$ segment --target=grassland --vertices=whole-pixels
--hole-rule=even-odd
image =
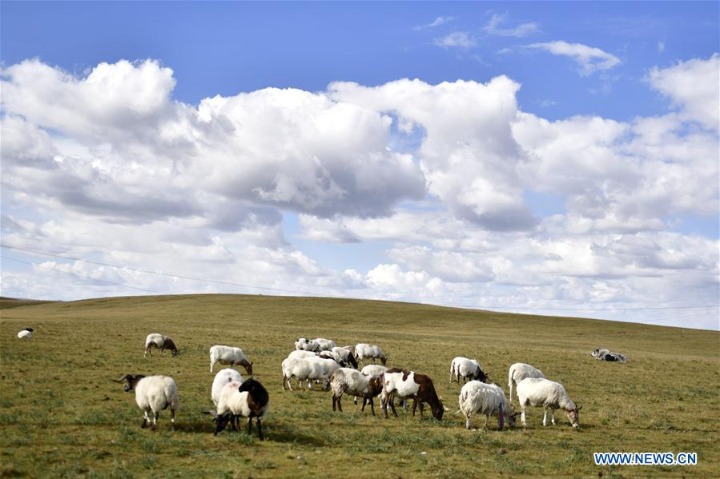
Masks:
[[[16,304],[0,311],[0,477],[189,477],[208,478],[319,477],[327,475],[358,478],[481,477],[720,477],[720,333],[581,319],[512,315],[398,303],[330,299],[219,295],[99,299],[74,302]],[[280,365],[298,336],[333,338],[338,344],[377,343],[389,354],[389,364],[429,374],[449,410],[442,422],[400,414],[400,418],[373,417],[345,398],[345,413],[332,413],[329,392],[282,391]],[[582,405],[580,431],[573,431],[562,414],[559,426],[541,427],[542,410],[530,410],[527,430],[498,431],[496,420],[486,431],[480,418],[473,419],[478,430],[467,431],[457,409],[458,385],[448,383],[450,360],[457,355],[475,357],[505,390],[508,365],[520,361],[538,365],[549,377],[563,383],[574,400]],[[225,432],[216,437],[206,411],[211,407],[208,348],[214,344],[238,345],[253,360],[256,376],[270,391],[272,412],[265,422],[266,442],[239,432]],[[168,411],[162,414],[157,432],[140,428],[141,416],[133,397],[112,381],[125,373],[166,374],[175,377],[182,397],[176,430],[171,430]],[[592,453],[605,451],[698,452],[697,466],[595,466]],[[181,354],[143,358],[143,340],[150,331],[173,336]],[[602,346],[628,354],[628,364],[602,363],[590,358],[589,351]],[[36,330],[31,341],[17,341],[15,333],[28,325]]]

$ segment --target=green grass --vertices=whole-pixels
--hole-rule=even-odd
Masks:
[[[423,477],[720,477],[720,366],[719,333],[594,320],[512,315],[400,303],[331,299],[219,295],[189,296],[117,298],[57,303],[0,303],[0,473],[0,477],[155,477],[210,478],[317,477],[329,474],[360,478]],[[344,413],[332,413],[330,392],[282,390],[280,364],[299,336],[332,338],[340,345],[368,342],[380,345],[389,356],[389,365],[406,367],[431,376],[448,409],[442,422],[400,414],[400,418],[373,417],[345,398]],[[494,381],[506,388],[507,369],[512,362],[528,362],[542,369],[551,378],[564,384],[571,397],[582,406],[580,431],[572,430],[563,414],[558,414],[559,426],[542,428],[542,410],[530,409],[527,430],[497,431],[496,420],[484,431],[482,418],[472,419],[478,430],[466,431],[456,403],[460,386],[448,383],[450,360],[457,355],[476,357]],[[271,412],[264,422],[266,442],[241,432],[224,432],[215,438],[209,417],[202,412],[211,408],[208,348],[214,344],[238,345],[254,363],[255,374],[271,394]],[[175,431],[171,430],[168,411],[162,412],[157,432],[139,428],[143,418],[132,396],[112,381],[125,373],[170,375],[176,379],[182,400]],[[697,466],[595,466],[592,453],[605,451],[640,452],[698,452]],[[143,359],[143,340],[150,331],[171,335],[180,349],[178,358],[154,353],[153,358]],[[590,358],[589,351],[602,345],[629,355],[628,364],[602,363]],[[35,330],[31,341],[17,341],[15,333],[28,325]]]

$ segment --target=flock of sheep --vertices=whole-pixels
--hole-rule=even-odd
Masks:
[[[379,396],[381,407],[386,418],[390,407],[396,417],[395,400],[400,400],[407,409],[409,399],[413,400],[412,415],[419,407],[421,417],[426,404],[430,407],[433,417],[440,421],[447,409],[438,396],[431,377],[413,371],[385,366],[387,357],[379,346],[363,343],[339,348],[334,341],[322,338],[311,339],[299,338],[295,343],[295,348],[281,364],[283,389],[292,390],[292,380],[301,385],[306,382],[310,390],[317,383],[325,390],[331,390],[333,410],[342,411],[342,395],[354,396],[356,402],[362,399],[362,411],[368,403],[374,416],[375,412],[373,399]],[[488,383],[487,376],[476,359],[457,357],[451,361],[450,381],[464,382],[459,395],[459,411],[466,417],[466,428],[471,429],[471,415],[485,415],[485,428],[491,415],[497,416],[500,429],[514,426],[516,415],[521,415],[522,426],[526,426],[526,406],[540,407],[544,408],[543,426],[547,425],[548,414],[555,425],[555,410],[564,410],[573,428],[579,428],[579,407],[572,401],[561,384],[548,380],[539,369],[524,363],[513,364],[508,371],[509,401],[500,385]],[[216,409],[208,412],[216,423],[215,435],[225,429],[228,424],[237,429],[239,418],[248,418],[248,433],[252,432],[252,418],[256,420],[259,438],[264,439],[261,420],[269,411],[269,394],[259,381],[253,378],[253,364],[240,348],[220,345],[210,347],[210,372],[214,371],[215,365],[242,366],[251,378],[244,380],[239,372],[231,368],[222,369],[215,375],[210,396]],[[177,387],[173,378],[166,376],[140,376],[127,375],[116,381],[124,383],[125,392],[135,391],[137,404],[144,414],[142,427],[156,428],[160,411],[170,408],[173,427],[179,403]],[[145,356],[152,355],[152,349],[169,350],[176,356],[179,351],[172,338],[156,333],[147,336],[145,344]],[[514,388],[522,411],[516,414],[511,406]],[[358,370],[360,363],[365,366]]]
[[[342,412],[341,398],[345,394],[362,399],[362,411],[368,403],[375,416],[373,398],[380,396],[381,409],[388,418],[388,406],[396,417],[395,398],[402,401],[413,400],[413,416],[419,406],[421,417],[425,404],[429,405],[435,419],[441,420],[446,409],[437,394],[431,378],[413,371],[386,367],[387,358],[379,346],[363,343],[339,348],[333,340],[299,338],[295,343],[295,348],[282,363],[282,389],[292,390],[292,379],[301,384],[306,381],[309,389],[319,382],[324,390],[332,389],[332,407]],[[528,364],[518,363],[511,365],[508,372],[509,400],[500,386],[488,383],[488,378],[477,360],[458,356],[451,361],[450,382],[464,380],[459,396],[459,411],[466,417],[466,428],[470,429],[472,414],[485,415],[485,428],[491,416],[497,416],[500,429],[514,426],[516,416],[520,413],[522,425],[526,427],[526,406],[540,407],[544,409],[543,426],[547,426],[548,414],[555,425],[555,410],[564,410],[573,428],[579,428],[579,407],[570,398],[562,384],[547,379],[542,371]],[[248,418],[248,433],[252,432],[252,419],[255,418],[260,439],[264,439],[261,420],[269,408],[269,394],[262,384],[253,378],[253,364],[240,348],[220,345],[210,347],[210,373],[216,365],[242,366],[251,377],[245,381],[239,372],[229,367],[217,373],[212,385],[211,398],[216,409],[208,412],[216,423],[216,435],[229,424],[236,429],[238,418]],[[144,413],[142,427],[156,428],[160,411],[170,408],[173,427],[179,403],[177,386],[173,378],[161,375],[149,376],[127,374],[118,380],[127,392],[135,391],[137,405]],[[153,332],[146,337],[144,357],[152,356],[152,350],[171,351],[173,356],[178,355],[178,349],[171,337]],[[599,347],[591,353],[597,360],[627,362],[625,355]],[[32,339],[33,328],[26,328],[17,333],[18,339]],[[514,387],[521,412],[515,413],[512,404]],[[358,370],[359,364],[369,360],[373,362]]]

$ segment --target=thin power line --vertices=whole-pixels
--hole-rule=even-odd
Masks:
[[[315,294],[304,291],[287,290],[276,288],[250,285],[228,281],[208,279],[157,271],[152,271],[90,260],[74,257],[21,248],[4,244],[0,244],[1,247],[25,253],[74,261],[80,261],[92,264],[140,273],[187,280],[246,288],[253,289],[257,289],[294,294],[312,295]]]

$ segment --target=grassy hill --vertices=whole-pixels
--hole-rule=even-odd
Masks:
[[[720,473],[720,352],[720,333],[583,319],[515,315],[401,303],[356,300],[228,295],[195,295],[98,299],[73,302],[15,304],[0,311],[0,477],[314,477],[331,474],[346,477],[717,477]],[[399,418],[374,417],[344,398],[344,413],[332,413],[330,392],[282,390],[280,364],[299,336],[332,338],[340,345],[368,342],[380,345],[389,356],[388,365],[404,367],[430,375],[448,410],[442,422],[401,413]],[[557,426],[542,427],[542,409],[529,409],[527,430],[498,431],[495,419],[486,431],[480,418],[472,419],[476,430],[465,430],[463,417],[457,413],[459,385],[449,383],[450,360],[459,355],[477,358],[491,378],[507,391],[507,369],[514,362],[528,362],[542,369],[548,377],[563,383],[573,399],[582,406],[580,431],[572,430],[562,412]],[[272,411],[265,421],[266,442],[239,432],[224,432],[216,438],[206,410],[211,408],[208,348],[215,343],[240,346],[254,363],[256,377],[269,389]],[[175,432],[171,430],[168,411],[162,414],[157,432],[140,429],[141,412],[120,385],[111,381],[126,373],[173,375],[182,399]],[[592,452],[698,452],[697,466],[595,466]],[[158,354],[143,359],[144,337],[152,331],[172,336],[180,349],[179,357]],[[629,355],[627,364],[603,363],[588,355],[595,347],[606,347]],[[31,341],[16,340],[16,332],[28,325],[36,330]]]

